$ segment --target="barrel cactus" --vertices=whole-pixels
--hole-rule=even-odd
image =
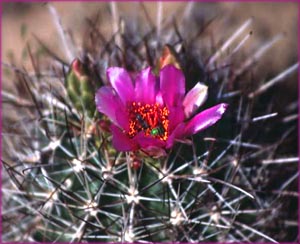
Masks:
[[[118,3],[110,2],[107,6],[112,23],[112,32],[110,36],[103,35],[100,19],[89,15],[84,30],[81,34],[82,45],[78,47],[67,30],[73,28],[64,26],[55,7],[49,3],[45,5],[56,24],[65,51],[63,59],[41,42],[43,53],[27,50],[34,69],[30,72],[11,63],[3,64],[10,73],[15,86],[13,91],[2,91],[3,107],[3,130],[2,189],[3,241],[72,242],[271,242],[297,241],[297,148],[296,123],[298,103],[296,97],[290,99],[282,111],[276,111],[272,91],[281,80],[294,79],[299,63],[293,63],[269,77],[255,75],[255,69],[264,53],[276,47],[275,43],[284,37],[280,34],[262,44],[256,45],[253,53],[245,52],[244,46],[251,41],[253,18],[235,25],[235,31],[228,33],[218,26],[210,27],[217,19],[206,17],[203,3],[187,3],[180,17],[163,15],[163,3],[152,3],[157,9],[157,23],[151,22],[145,4],[136,4],[143,14],[135,16],[128,16],[118,11]],[[213,36],[221,31],[223,35],[220,42],[214,43]],[[16,113],[12,116],[5,115],[11,110]],[[221,18],[226,22],[226,12]]]

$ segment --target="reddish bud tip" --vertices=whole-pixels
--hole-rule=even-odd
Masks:
[[[83,75],[82,72],[83,71],[82,68],[82,64],[79,59],[75,59],[72,64],[72,66],[71,64],[72,70],[75,74],[77,78],[79,78]]]
[[[141,161],[136,159],[135,160],[131,162],[131,166],[134,170],[138,170],[141,166]]]

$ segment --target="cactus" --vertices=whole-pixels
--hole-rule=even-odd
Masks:
[[[134,22],[130,19],[116,19],[117,3],[110,3],[115,30],[111,38],[104,38],[96,22],[90,21],[85,30],[92,40],[84,42],[84,51],[76,55],[72,48],[73,44],[62,26],[58,27],[65,43],[67,61],[59,59],[49,50],[45,50],[48,59],[42,63],[46,70],[36,70],[31,74],[12,64],[6,65],[14,74],[15,92],[2,91],[4,116],[2,137],[3,145],[2,211],[3,219],[2,241],[39,242],[202,242],[268,242],[297,241],[297,172],[297,127],[295,115],[298,105],[295,97],[281,114],[273,109],[273,97],[269,89],[298,70],[298,62],[275,75],[263,84],[250,84],[254,64],[281,36],[257,47],[257,52],[245,59],[241,49],[246,40],[241,33],[251,26],[252,19],[248,20],[221,45],[217,45],[215,50],[210,50],[206,42],[205,23],[201,26],[202,31],[197,35],[189,28],[197,24],[197,11],[193,11],[192,4],[201,12],[201,4],[187,3],[186,13],[178,29],[176,22],[159,22],[154,31],[146,28],[147,21]],[[202,93],[208,91],[208,98],[200,111],[222,102],[229,104],[227,111],[217,124],[193,136],[182,138],[163,154],[157,151],[151,153],[140,150],[120,152],[112,144],[111,121],[104,114],[97,112],[94,100],[98,88],[108,84],[105,71],[112,66],[124,67],[133,77],[145,67],[151,66],[157,76],[164,66],[172,64],[183,71],[189,91],[200,80]],[[59,17],[52,5],[47,4],[57,24]],[[162,128],[154,127],[149,134],[156,136],[161,133]],[[13,118],[6,115],[12,105],[17,114]],[[30,53],[33,64],[39,60],[37,53]],[[138,30],[131,30],[138,24]]]
[[[66,87],[68,95],[77,111],[81,112],[82,115],[86,110],[88,117],[92,118],[95,112],[94,95],[94,89],[92,87],[91,77],[88,77],[80,60],[76,59],[71,63],[71,68],[67,76],[66,81]]]

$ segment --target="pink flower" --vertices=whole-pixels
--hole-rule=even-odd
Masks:
[[[185,95],[185,79],[182,71],[176,68],[172,65],[168,65],[161,69],[159,78],[153,75],[150,67],[141,71],[133,81],[125,69],[117,67],[112,67],[107,70],[107,76],[111,86],[106,86],[102,87],[97,91],[95,100],[98,111],[109,117],[112,122],[111,129],[113,136],[113,146],[120,151],[132,151],[140,149],[152,155],[163,154],[165,150],[171,148],[175,142],[197,133],[215,124],[222,116],[228,105],[224,103],[219,104],[203,111],[193,116],[198,107],[203,104],[207,96],[207,87],[201,83],[197,83],[194,88]]]

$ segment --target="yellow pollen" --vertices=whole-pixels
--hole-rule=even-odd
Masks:
[[[165,107],[160,106],[158,103],[154,104],[145,104],[134,102],[128,105],[129,119],[129,127],[128,136],[132,138],[138,133],[142,131],[148,136],[154,137],[164,141],[166,141],[168,137],[168,132],[169,120],[168,118],[169,114],[169,110]]]

